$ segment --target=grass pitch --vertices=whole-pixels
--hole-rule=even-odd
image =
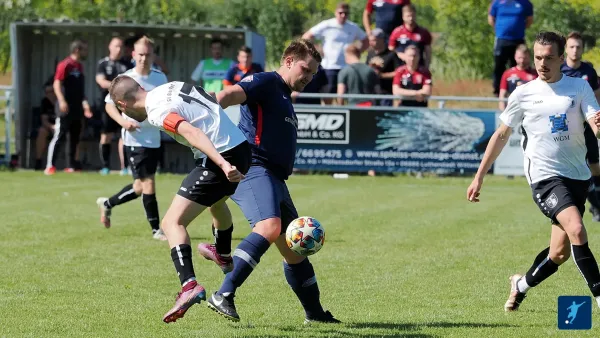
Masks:
[[[284,278],[279,254],[272,248],[242,288],[238,290],[236,301],[241,323],[231,324],[208,309],[204,303],[192,307],[184,318],[173,324],[162,323],[162,316],[173,304],[179,284],[166,243],[152,240],[140,199],[113,210],[113,227],[107,231],[100,224],[95,201],[98,196],[109,196],[130,182],[130,178],[113,175],[104,177],[94,174],[58,174],[49,178],[38,172],[0,172],[0,337],[416,337],[495,337],[600,336],[600,329],[582,332],[561,332],[557,330],[557,296],[562,295],[589,295],[589,291],[572,260],[562,266],[557,274],[530,292],[518,313],[504,313],[503,306],[509,291],[508,277],[513,273],[527,271],[537,253],[549,244],[550,224],[534,205],[526,181],[492,177],[486,179],[479,205],[467,203],[465,196],[470,179],[458,178],[352,177],[345,181],[323,176],[293,176],[288,183],[299,213],[318,218],[326,229],[326,241],[323,250],[311,258],[316,271],[323,303],[344,324],[303,326],[303,310]],[[193,259],[198,280],[211,294],[220,286],[224,276],[213,263],[202,259],[196,254]],[[162,216],[184,176],[160,175],[157,179],[157,194]],[[199,242],[211,240],[209,215],[201,215],[189,228],[193,247]],[[234,247],[250,230],[236,205],[230,202],[235,222]],[[587,213],[585,217],[593,252],[600,258],[600,224],[592,222]],[[598,309],[594,308],[594,322],[599,323]]]

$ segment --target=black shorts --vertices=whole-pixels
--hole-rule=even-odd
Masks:
[[[587,150],[587,156],[586,156],[588,163],[592,164],[596,164],[600,162],[600,153],[598,144],[598,140],[592,129],[587,122],[584,126],[584,132],[585,142]]]
[[[591,182],[590,180],[576,180],[563,177],[553,177],[538,182],[531,185],[534,200],[544,215],[551,219],[553,224],[558,224],[556,217],[557,214],[568,207],[573,206],[577,207],[582,217],[585,211],[585,205]]]
[[[337,93],[338,75],[340,71],[340,69],[325,69],[325,73],[327,81],[327,84],[322,88],[322,92],[325,93]]]
[[[160,153],[159,148],[133,147],[129,146],[125,146],[126,156],[129,160],[132,175],[134,179],[143,179],[155,175]]]
[[[209,207],[220,200],[224,197],[233,195],[239,183],[229,181],[222,170],[213,162],[209,159],[198,159],[195,167],[182,182],[181,186],[177,194],[187,199],[204,206]],[[247,173],[251,163],[251,149],[248,141],[244,142],[229,150],[221,153],[222,157],[243,174]]]
[[[102,109],[102,124],[101,133],[105,134],[106,133],[118,133],[120,136],[121,125],[119,124],[113,119]]]

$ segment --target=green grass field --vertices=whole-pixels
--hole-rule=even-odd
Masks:
[[[323,250],[311,258],[316,271],[324,305],[344,324],[303,326],[303,311],[284,278],[280,258],[274,247],[267,253],[256,270],[237,294],[236,302],[242,321],[236,324],[230,323],[208,309],[205,303],[192,307],[183,319],[173,324],[164,324],[161,317],[173,304],[179,284],[166,243],[152,240],[140,199],[113,210],[113,228],[106,230],[100,225],[95,201],[98,196],[109,196],[131,181],[128,177],[103,177],[96,174],[58,174],[51,178],[36,172],[0,173],[0,230],[0,337],[462,337],[495,337],[600,336],[600,329],[583,332],[562,332],[557,330],[557,296],[562,295],[589,295],[589,291],[572,261],[567,262],[554,276],[530,292],[518,313],[505,313],[502,308],[509,291],[508,276],[516,272],[526,272],[538,252],[548,245],[550,226],[531,199],[528,186],[523,179],[488,178],[478,205],[467,203],[464,196],[470,179],[462,178],[352,177],[345,181],[323,176],[293,176],[288,183],[300,214],[314,216],[325,225],[327,239]],[[216,266],[196,255],[194,263],[198,280],[211,292],[216,291],[224,276]],[[160,175],[157,187],[160,210],[163,215],[184,176]],[[203,214],[189,228],[193,245],[210,239],[210,220]],[[250,231],[237,206],[230,203],[235,220],[234,246]],[[600,257],[600,224],[591,222],[590,215],[586,214],[592,250]],[[599,324],[598,311],[595,307],[594,320]]]

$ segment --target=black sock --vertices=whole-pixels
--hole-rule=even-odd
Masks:
[[[176,246],[171,249],[171,256],[181,283],[183,285],[187,281],[191,279],[195,279],[195,275],[193,266],[192,261],[192,250],[189,244],[181,244]]]
[[[133,183],[126,186],[118,193],[109,198],[105,203],[106,208],[111,208],[116,206],[130,201],[135,199],[139,197],[135,192],[133,188]]]
[[[224,230],[218,230],[213,226],[213,234],[215,237],[215,247],[217,252],[221,255],[230,255],[231,251],[231,244],[233,228],[233,223],[228,229]]]
[[[155,194],[142,194],[142,199],[147,218],[148,221],[153,231],[153,233],[159,230],[159,214],[157,202]]]
[[[38,170],[40,170],[42,167],[42,160],[40,159],[36,159],[35,165],[35,169]]]
[[[110,168],[110,157],[111,149],[111,145],[110,143],[108,144],[101,144],[100,146],[101,156],[102,168]]]
[[[600,296],[600,272],[596,261],[593,254],[589,248],[587,241],[584,245],[571,245],[572,249],[573,258],[580,272],[584,278],[594,297]]]
[[[552,261],[548,256],[550,248],[548,247],[540,252],[535,259],[533,264],[525,276],[525,280],[530,287],[534,287],[538,285],[543,281],[549,277],[558,270],[559,265]]]

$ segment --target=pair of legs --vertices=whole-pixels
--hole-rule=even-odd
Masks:
[[[106,228],[110,228],[111,222],[112,209],[117,206],[136,199],[141,195],[147,219],[152,229],[154,239],[167,240],[159,227],[160,224],[158,206],[155,191],[155,175],[157,164],[157,150],[153,148],[135,147],[130,147],[127,152],[128,157],[130,158],[134,182],[124,187],[117,193],[109,198],[102,197],[97,199],[97,203],[101,214],[101,222]]]
[[[48,146],[47,163],[45,173],[50,175],[55,173],[55,164],[59,150],[65,142],[69,144],[66,148],[66,167],[65,171],[71,172],[77,169],[81,169],[78,159],[78,147],[82,132],[83,118],[75,110],[70,108],[70,112],[66,116],[56,118],[54,135]]]
[[[509,64],[509,68],[516,66],[516,62],[514,58],[515,52],[518,45],[525,42],[522,40],[515,40],[517,41],[500,39],[496,38],[494,44],[494,60],[493,81],[493,85],[494,93],[497,97],[499,94],[500,81],[504,72],[507,68],[507,63]]]
[[[227,274],[221,287],[208,301],[208,306],[215,311],[230,320],[240,321],[233,301],[236,291],[250,275],[272,243],[275,243],[283,258],[283,267],[286,280],[299,299],[306,313],[306,321],[337,322],[330,313],[323,310],[320,301],[320,294],[314,270],[308,258],[294,253],[286,245],[284,235],[287,225],[294,219],[299,217],[284,181],[278,178],[268,169],[258,166],[252,166],[240,184],[232,198],[240,207],[253,228],[252,232],[239,244],[233,254],[234,270]]]
[[[189,224],[209,206],[212,215],[215,238],[215,245],[199,244],[198,249],[201,255],[217,263],[225,273],[232,270],[231,247],[231,238],[233,227],[231,214],[225,202],[236,190],[238,183],[229,182],[222,170],[210,160],[199,159],[197,165],[183,181],[172,203],[163,219],[161,226],[168,240],[171,251],[171,256],[182,287],[175,304],[163,317],[163,321],[167,323],[173,322],[182,317],[191,306],[206,299],[205,289],[196,281],[196,276],[193,268],[191,242],[186,229]],[[245,142],[232,149],[222,153],[223,158],[236,167],[243,175],[247,172],[251,159],[250,145]]]
[[[587,233],[582,218],[585,211],[585,202],[590,181],[580,181],[562,178],[551,178],[532,185],[535,200],[540,208],[552,221],[552,226],[550,246],[539,253],[535,259],[533,264],[525,276],[517,275],[510,276],[511,286],[511,293],[505,305],[505,311],[514,311],[518,309],[526,294],[529,289],[538,285],[557,271],[559,266],[568,260],[571,255],[594,297],[600,302],[600,274],[597,263],[588,245]]]
[[[111,142],[115,134],[111,132],[107,132],[105,133],[101,133],[99,147],[100,145],[100,152],[102,167],[101,174],[107,174],[110,172],[110,168]],[[126,167],[125,165],[123,139],[119,137],[118,144],[118,152],[120,163],[120,167],[123,171]]]

